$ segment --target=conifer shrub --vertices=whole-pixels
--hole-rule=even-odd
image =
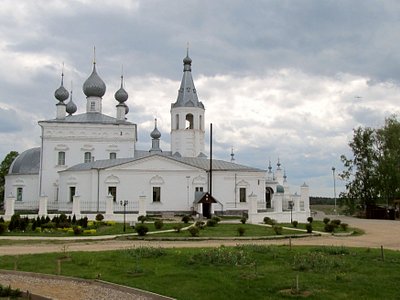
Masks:
[[[143,224],[147,219],[148,218],[144,215],[142,215],[138,217],[138,221],[142,223]]]
[[[0,217],[0,223],[4,223],[5,222],[3,218],[4,217]]]
[[[265,217],[263,220],[265,224],[271,225],[275,225],[276,223],[277,222],[269,217]]]
[[[163,225],[164,225],[162,220],[155,220],[154,224],[155,228],[159,230],[162,229]]]
[[[292,224],[294,228],[297,228],[298,224],[298,221],[294,220],[293,222],[292,220]]]
[[[339,227],[341,223],[341,220],[337,219],[332,220],[331,222],[335,227]]]
[[[217,216],[213,216],[212,219],[213,220],[218,224],[221,220],[221,218]]]
[[[210,219],[206,221],[208,222],[206,223],[208,227],[214,227],[218,224],[217,223],[214,219]]]
[[[199,228],[200,229],[204,229],[205,225],[205,222],[201,221],[197,221],[195,224],[195,226]]]
[[[273,229],[276,235],[282,235],[283,228],[282,227],[282,226],[277,225],[273,225]]]
[[[135,230],[138,234],[140,236],[144,236],[146,235],[148,231],[148,227],[145,225],[143,224],[139,224],[135,226]]]
[[[4,233],[6,231],[7,227],[5,223],[3,222],[1,222],[0,225],[0,235]]]
[[[244,224],[247,222],[247,218],[246,217],[242,217],[240,220],[241,223]]]
[[[307,218],[307,221],[310,223],[314,222],[313,221],[313,216],[312,218],[311,216]]]
[[[326,232],[334,232],[335,228],[336,227],[334,223],[330,222],[330,223],[325,224],[324,229]]]
[[[73,226],[73,231],[75,235],[79,235],[82,234],[83,231],[81,227],[79,226],[75,226],[74,228]]]
[[[192,219],[192,217],[188,215],[184,215],[182,218],[182,222],[186,224],[190,222],[189,221],[193,220]]]

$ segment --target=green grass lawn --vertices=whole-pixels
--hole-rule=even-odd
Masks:
[[[73,252],[68,254],[70,259],[62,262],[61,275],[93,279],[100,275],[103,280],[143,289],[180,299],[274,299],[307,297],[313,299],[398,299],[398,283],[400,279],[400,253],[395,251],[385,251],[385,259],[382,261],[379,249],[362,249],[338,247],[299,247],[246,245],[246,246],[194,249],[133,248],[125,250],[101,252]],[[57,259],[66,254],[61,252],[48,254],[9,256],[0,256],[0,268],[37,272],[55,274],[57,269]],[[296,278],[298,278],[298,291],[296,287]]]

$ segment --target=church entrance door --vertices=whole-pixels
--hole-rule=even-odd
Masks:
[[[209,203],[203,203],[202,206],[202,211],[203,217],[207,218],[207,219],[211,218],[211,205],[213,204]]]

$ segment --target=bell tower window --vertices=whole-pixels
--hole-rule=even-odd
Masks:
[[[96,104],[93,100],[90,104],[90,111],[95,111],[95,108]]]
[[[176,114],[175,119],[175,123],[176,121],[175,125],[175,129],[179,129],[179,114]]]
[[[185,128],[188,129],[193,129],[193,115],[191,114],[187,114],[186,117],[186,124]]]

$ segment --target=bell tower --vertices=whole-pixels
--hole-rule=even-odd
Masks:
[[[195,88],[191,72],[191,65],[192,61],[187,50],[187,56],[183,59],[184,71],[183,76],[176,102],[171,104],[171,150],[173,155],[185,157],[204,157],[205,140],[205,132],[204,119],[205,109],[202,102],[198,100],[197,92]]]

